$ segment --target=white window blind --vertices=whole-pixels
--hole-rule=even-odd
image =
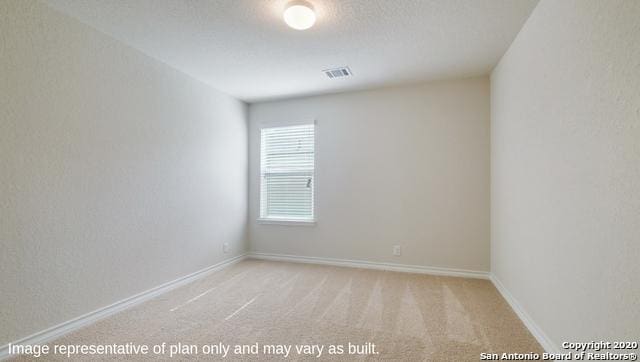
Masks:
[[[314,221],[315,156],[315,124],[304,124],[294,126],[261,128],[261,181],[260,218],[265,219],[299,221]]]

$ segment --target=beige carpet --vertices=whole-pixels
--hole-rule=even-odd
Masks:
[[[262,353],[265,345],[292,345],[287,360],[393,360],[416,361],[479,361],[480,353],[529,352],[543,353],[542,349],[489,281],[304,264],[246,260],[59,339],[49,345],[98,345],[131,343],[149,345],[167,343],[165,355],[146,355],[74,356],[73,360],[94,360],[169,359],[168,345],[180,343],[197,345],[193,353],[174,356],[173,360],[194,359],[205,360],[222,359],[211,346],[222,343],[231,347],[225,360],[282,360],[284,356]],[[359,345],[375,344],[376,354],[349,354],[348,343]],[[296,353],[296,345],[324,345],[321,356]],[[237,344],[254,346],[257,342],[259,354],[235,355],[233,349]],[[48,354],[44,360],[68,360],[64,357]],[[343,354],[328,353],[332,344],[334,353],[343,345]],[[370,348],[361,352],[372,353]],[[17,360],[30,360],[23,356]]]

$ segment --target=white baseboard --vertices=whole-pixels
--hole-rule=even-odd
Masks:
[[[27,345],[44,344],[71,332],[128,308],[146,301],[166,292],[194,281],[205,276],[210,273],[219,270],[236,263],[246,258],[246,253],[226,260],[190,274],[171,281],[135,295],[107,306],[83,315],[10,343],[14,345]],[[9,357],[9,344],[0,347],[0,361]]]
[[[462,277],[484,279],[489,279],[489,272],[449,268],[409,265],[390,263],[340,259],[301,256],[253,252],[248,254],[248,258],[267,260],[329,265],[370,269],[384,270],[444,276]]]
[[[496,288],[511,307],[545,351],[549,353],[562,353],[561,351],[543,331],[540,327],[529,315],[522,306],[505,287],[495,275],[491,272],[490,279]]]

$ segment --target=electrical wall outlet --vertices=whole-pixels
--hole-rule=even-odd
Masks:
[[[223,251],[224,253],[228,253],[229,251],[229,244],[227,243],[223,243]]]
[[[401,256],[401,246],[399,245],[394,245],[393,248],[393,255],[396,256]]]

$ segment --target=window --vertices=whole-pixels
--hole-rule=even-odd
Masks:
[[[260,186],[260,219],[264,221],[309,222],[314,222],[315,156],[315,123],[306,123],[283,127],[266,127],[261,129]]]

